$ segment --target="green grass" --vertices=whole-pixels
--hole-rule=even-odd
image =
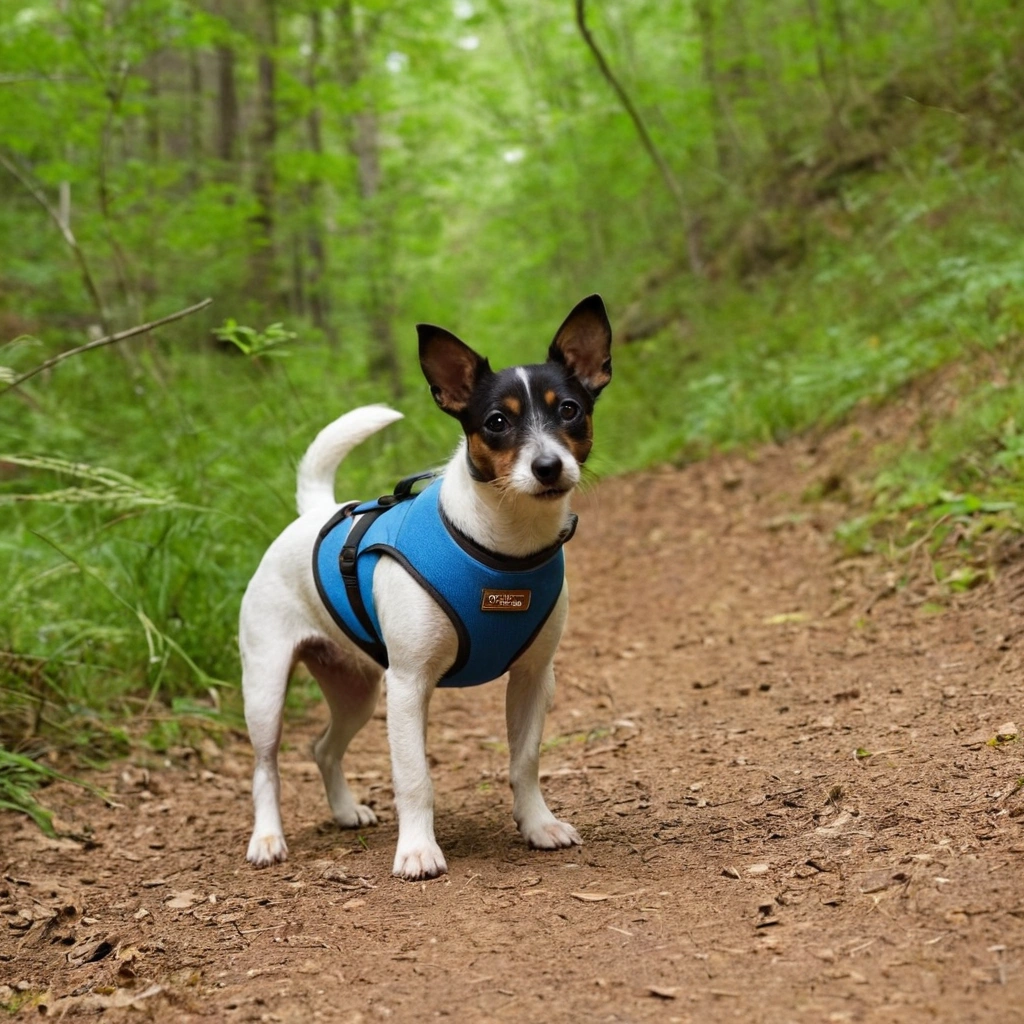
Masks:
[[[19,392],[0,396],[0,574],[0,739],[9,752],[73,751],[80,760],[122,754],[134,737],[162,752],[213,722],[238,727],[236,620],[241,593],[268,543],[293,516],[294,464],[321,425],[350,407],[388,397],[366,379],[362,349],[334,351],[298,340],[275,349],[276,360],[249,358],[204,340],[213,322],[184,322],[135,344],[133,360],[107,349],[70,361]],[[926,146],[906,152],[899,169],[846,183],[839,200],[806,216],[807,258],[798,266],[739,283],[727,276],[699,285],[675,279],[663,287],[685,326],[615,350],[615,378],[599,404],[593,469],[601,475],[697,458],[717,449],[750,446],[839,421],[853,409],[896,398],[907,382],[957,358],[970,368],[953,418],[931,424],[917,450],[883,453],[871,508],[845,526],[840,539],[853,550],[946,539],[955,526],[961,548],[979,534],[1019,529],[1024,461],[1020,340],[1024,328],[1024,190],[1015,153],[997,165],[981,157],[952,162]],[[353,453],[340,474],[339,495],[369,496],[389,488],[397,477],[442,461],[457,440],[457,425],[435,409],[418,375],[411,326],[401,326],[407,393],[396,403],[408,416]],[[501,366],[523,360],[522,347],[492,323],[476,335],[470,310],[457,329]],[[987,571],[952,552],[941,568],[957,587],[975,585]],[[0,794],[28,792],[23,763],[0,762]],[[0,361],[22,370],[39,357],[39,349],[19,344],[0,354]],[[537,329],[527,361],[543,351],[548,336]]]

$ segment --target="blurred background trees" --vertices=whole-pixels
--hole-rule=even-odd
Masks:
[[[213,293],[222,315],[287,320],[333,345],[400,392],[399,326],[426,317],[464,323],[514,312],[520,320],[555,316],[570,296],[600,286],[617,305],[641,297],[647,274],[744,275],[801,255],[813,209],[836,196],[845,177],[899,158],[909,122],[927,109],[986,132],[1020,106],[1022,59],[1019,5],[1009,0],[898,2],[883,0],[670,0],[625,2],[458,0],[454,3],[134,0],[40,3],[1,0],[0,13],[0,124],[4,157],[60,211],[90,262],[97,294],[85,290],[73,258],[24,185],[4,171],[0,226],[6,256],[0,274],[2,312],[36,334],[97,323],[112,330]]]

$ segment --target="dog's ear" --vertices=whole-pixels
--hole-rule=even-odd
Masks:
[[[482,377],[491,373],[487,359],[479,355],[453,334],[442,328],[427,324],[418,324],[419,356],[421,367],[435,401],[442,410],[456,417],[460,416],[466,409],[474,389]]]
[[[610,381],[612,374],[611,348],[612,332],[603,301],[596,293],[577,304],[557,331],[549,349],[548,360],[564,366],[579,380],[595,399]]]

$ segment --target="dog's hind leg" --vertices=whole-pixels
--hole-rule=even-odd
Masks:
[[[331,720],[326,730],[313,744],[313,754],[321,773],[334,820],[342,827],[351,828],[376,824],[378,819],[370,807],[356,802],[347,784],[342,765],[342,759],[352,739],[371,717],[378,701],[382,672],[377,666],[347,658],[332,644],[316,641],[303,645],[299,656],[318,682],[331,712]]]
[[[273,638],[248,636],[243,624],[242,662],[243,670],[242,682],[246,720],[255,758],[252,789],[255,816],[254,827],[246,858],[258,868],[287,859],[287,846],[284,838],[280,812],[280,781],[277,758],[281,732],[284,698],[293,661],[293,650],[290,644],[272,642]]]

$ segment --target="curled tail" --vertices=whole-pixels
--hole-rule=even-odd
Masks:
[[[352,449],[386,426],[402,418],[402,413],[382,405],[372,405],[355,409],[337,419],[321,430],[301,459],[297,475],[297,505],[300,516],[317,508],[329,509],[336,504],[334,489],[335,473],[340,463]]]

